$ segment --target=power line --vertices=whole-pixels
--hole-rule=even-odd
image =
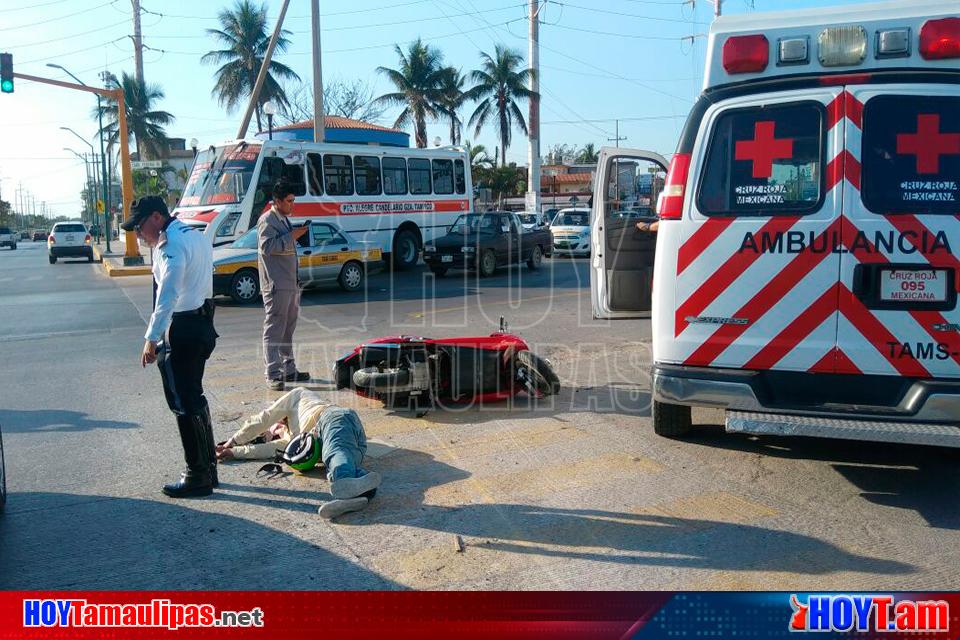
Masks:
[[[28,64],[47,61],[56,58],[60,58],[87,51],[100,48],[124,39],[128,36],[122,36],[112,40],[88,47],[83,48],[68,52],[60,52],[49,55],[51,56],[24,61],[20,61],[19,64]]]
[[[541,68],[547,68],[555,71],[559,71],[576,75],[607,79],[616,79],[607,74],[591,73],[575,71],[562,67],[558,67],[550,65],[546,65],[540,64]],[[687,82],[697,78],[691,77],[686,77],[682,78],[674,78],[654,79],[644,78],[641,82]],[[630,78],[630,80],[641,81],[640,79]]]
[[[320,14],[324,18],[343,15],[350,15],[384,10],[394,8],[404,7],[431,2],[433,0],[414,0],[408,2],[386,5],[364,9],[360,9]],[[174,14],[151,11],[145,8],[141,7],[142,12],[171,18],[201,20],[205,21],[218,20],[215,18],[202,16]],[[286,20],[295,19],[309,19],[311,15],[301,15],[297,16],[287,16]]]
[[[18,51],[21,49],[57,42],[91,34],[92,33],[103,31],[125,24],[129,21],[125,19],[116,23],[102,27],[83,32],[60,37],[44,41],[34,42],[23,45],[10,45],[11,49]]]
[[[87,13],[105,6],[112,4],[114,0],[86,9],[70,14],[68,14],[28,24],[19,25],[11,27],[0,28],[0,32],[8,31],[30,27],[37,26]]]
[[[557,0],[549,0],[554,4],[567,7],[600,13],[654,21],[669,22],[675,22],[689,24],[690,21],[680,18],[668,18],[648,16],[636,14],[614,11],[574,4],[567,2],[561,2]],[[707,22],[693,22],[697,24],[707,25]]]
[[[69,0],[54,0],[50,2],[5,9],[0,10],[0,13],[10,13],[18,11],[26,10],[49,6],[56,4],[61,4]]]
[[[683,37],[656,36],[632,34],[627,34],[572,27],[553,23],[552,27],[580,32],[606,36],[643,40],[672,41],[682,41]]]
[[[656,120],[673,119],[686,118],[686,115],[660,115],[656,116],[648,116],[626,117],[609,118],[572,121],[544,121],[540,124],[575,124],[579,122],[591,123],[596,122],[614,122],[618,120],[622,122],[631,121],[639,121]]]

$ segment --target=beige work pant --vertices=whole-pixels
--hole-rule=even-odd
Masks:
[[[266,368],[265,373],[268,380],[281,379],[296,372],[293,350],[293,337],[299,313],[300,290],[275,290],[263,293],[265,316],[263,335],[264,356]]]

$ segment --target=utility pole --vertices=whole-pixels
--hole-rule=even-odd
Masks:
[[[526,209],[539,212],[541,208],[541,172],[539,118],[540,120],[539,77],[539,24],[538,15],[540,7],[539,0],[529,0],[529,14],[528,61],[530,73],[529,84],[530,89],[528,127],[529,134],[528,141],[528,188],[526,196]]]
[[[277,41],[282,30],[283,21],[289,4],[289,0],[284,0],[272,35],[269,43],[249,101],[248,106],[243,118],[237,135],[237,139],[243,139],[246,135],[250,120],[255,109],[259,101],[259,96],[269,68]]]
[[[313,83],[314,119],[314,142],[321,143],[325,141],[325,114],[323,98],[320,21],[319,0],[311,0],[312,12],[312,49]]]
[[[722,0],[714,0],[714,14],[715,18],[722,16],[721,15],[721,6]]]
[[[621,137],[619,134],[619,121],[617,118],[615,121],[615,138],[607,138],[608,141],[614,141],[617,148],[619,148],[619,142],[628,139],[625,137]]]
[[[141,27],[141,15],[140,0],[131,0],[133,12],[134,28],[134,34],[133,38],[134,44],[135,66],[135,73],[138,84],[142,84],[144,80],[142,51],[143,49]]]

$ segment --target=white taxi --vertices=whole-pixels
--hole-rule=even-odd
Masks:
[[[336,225],[323,222],[310,222],[310,231],[299,238],[297,250],[300,282],[306,287],[310,287],[337,284],[344,290],[350,292],[359,290],[364,286],[366,275],[382,266],[381,250],[371,243],[348,239]],[[214,295],[228,295],[237,303],[251,303],[260,296],[260,280],[258,266],[258,247],[257,228],[252,228],[230,245],[214,250]]]

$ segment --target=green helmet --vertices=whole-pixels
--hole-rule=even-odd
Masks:
[[[319,440],[314,432],[310,431],[296,436],[292,439],[285,449],[282,456],[283,461],[292,468],[298,471],[308,471],[319,463],[321,455],[321,445]]]

